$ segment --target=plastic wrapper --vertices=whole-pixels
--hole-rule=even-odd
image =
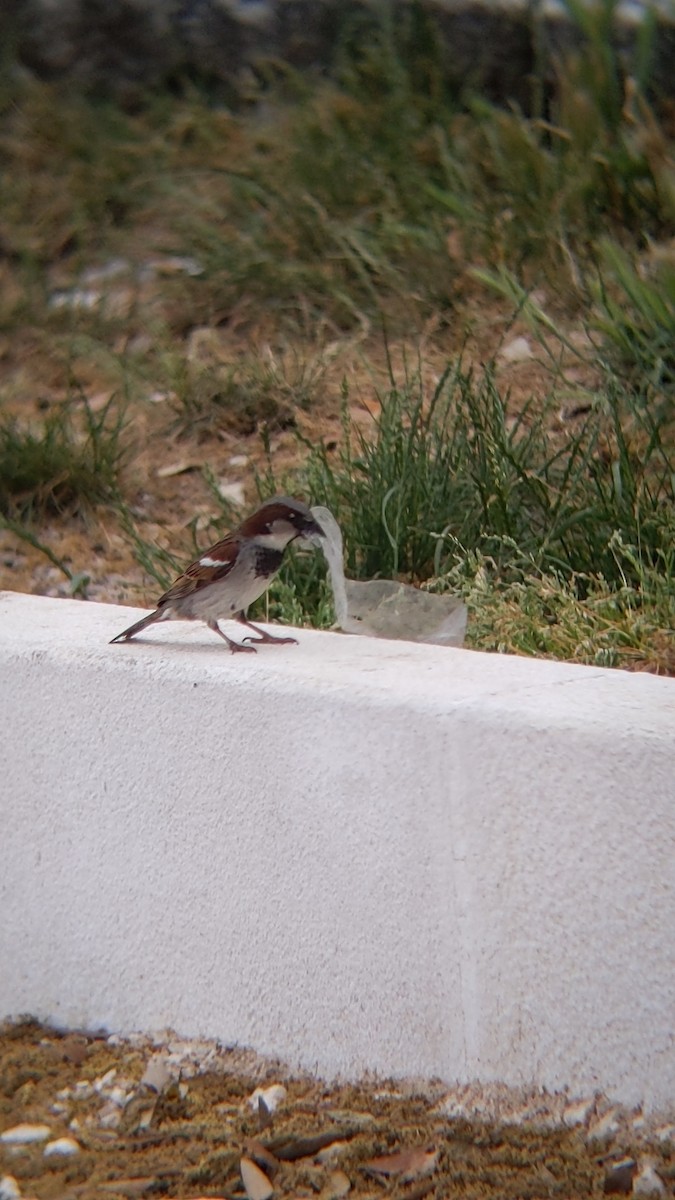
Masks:
[[[318,506],[311,510],[325,533],[325,538],[317,539],[326,557],[334,599],[337,627],[346,633],[448,646],[461,646],[464,642],[467,620],[466,607],[460,598],[451,594],[435,595],[395,580],[378,579],[366,581],[347,580],[344,573],[342,533],[330,509]]]

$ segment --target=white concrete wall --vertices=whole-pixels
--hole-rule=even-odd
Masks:
[[[122,1031],[165,1027],[241,1043],[326,1074],[386,1073],[600,1090],[621,1101],[660,1107],[675,1101],[675,681],[643,675],[302,631],[298,647],[263,647],[257,656],[232,656],[204,626],[158,625],[133,644],[106,644],[137,614],[110,606],[3,594],[0,598],[0,724],[2,743],[0,898],[0,1015],[28,1012],[68,1025],[106,1026]]]

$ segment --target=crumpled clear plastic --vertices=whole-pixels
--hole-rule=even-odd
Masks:
[[[326,557],[333,592],[337,627],[346,633],[448,646],[463,646],[467,622],[467,609],[460,598],[449,594],[435,595],[398,581],[383,579],[356,581],[346,579],[343,564],[343,544],[341,530],[333,514],[326,507],[316,506],[311,511],[327,536],[315,539]]]

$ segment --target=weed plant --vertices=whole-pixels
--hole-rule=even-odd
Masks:
[[[322,446],[308,448],[303,472],[292,482],[276,479],[272,465],[258,483],[262,494],[297,486],[339,515],[345,539],[345,567],[350,578],[411,578],[434,590],[458,589],[465,595],[474,617],[471,638],[486,648],[555,655],[614,665],[654,643],[657,665],[670,664],[675,613],[675,449],[664,441],[666,416],[660,421],[642,398],[608,374],[606,388],[577,427],[554,438],[551,417],[560,404],[553,390],[547,405],[524,409],[511,419],[490,369],[475,374],[456,363],[449,366],[430,397],[425,397],[418,372],[390,385],[369,435],[351,421],[345,403],[342,445],[335,455]],[[299,558],[286,566],[275,596],[279,613],[297,622],[301,613],[326,615],[325,583],[316,563]]]
[[[123,437],[124,416],[112,399],[100,412],[95,413],[87,403],[82,404],[77,418],[72,404],[60,406],[46,415],[40,427],[24,427],[15,419],[6,418],[0,421],[0,516],[30,518],[79,512],[116,500],[119,493],[119,479],[125,456]]]
[[[350,420],[345,402],[342,443],[335,455],[322,445],[309,448],[300,483],[313,499],[339,513],[346,530],[346,570],[353,578],[404,577],[421,581],[444,573],[457,547],[491,556],[498,569],[508,572],[514,546],[540,570],[580,576],[598,573],[611,582],[626,581],[626,567],[618,564],[611,540],[617,535],[640,548],[645,562],[655,566],[675,535],[675,451],[663,444],[662,427],[640,397],[611,380],[577,428],[552,436],[552,415],[560,406],[554,391],[545,405],[527,406],[511,417],[489,367],[482,372],[466,371],[458,361],[447,368],[430,397],[425,397],[419,373],[409,374],[401,383],[393,378],[369,434]],[[259,481],[265,493],[280,489],[270,460],[268,475]]]
[[[641,380],[654,397],[662,396],[675,415],[675,256],[652,264],[650,275],[639,269],[616,243],[606,242],[600,246],[603,261],[606,266],[606,281],[602,280],[598,288],[599,311],[596,323],[609,348],[615,350],[619,364],[627,367],[634,379]]]

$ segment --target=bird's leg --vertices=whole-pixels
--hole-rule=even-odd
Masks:
[[[248,636],[243,641],[259,644],[297,644],[297,639],[290,637],[281,637],[272,635],[248,621],[243,613],[238,615],[238,620],[259,635],[256,639]],[[246,649],[250,649],[255,648],[252,646],[245,646]]]
[[[212,631],[220,636],[228,645],[232,653],[239,652],[255,652],[255,646],[238,643],[230,639],[219,627],[215,620],[207,620],[207,625]]]

